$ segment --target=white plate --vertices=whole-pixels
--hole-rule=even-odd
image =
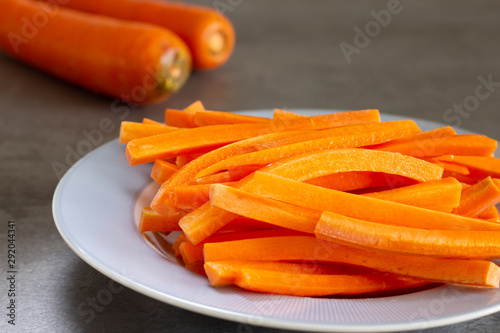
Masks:
[[[56,189],[53,201],[53,213],[56,225],[63,238],[72,250],[91,266],[112,279],[136,291],[166,303],[199,313],[245,324],[305,331],[331,331],[358,332],[395,331],[430,328],[473,319],[500,311],[500,293],[496,290],[482,290],[450,286],[444,286],[400,296],[359,299],[306,298],[260,294],[244,291],[234,287],[212,288],[206,279],[188,271],[154,251],[145,241],[136,228],[134,212],[138,199],[147,200],[151,195],[150,164],[132,167],[126,161],[124,147],[115,140],[97,149],[84,157],[65,174]],[[423,130],[444,126],[438,123],[416,120]],[[272,110],[254,110],[241,113],[270,116]],[[307,115],[329,112],[334,110],[294,110]],[[383,115],[383,121],[406,119],[399,116]]]

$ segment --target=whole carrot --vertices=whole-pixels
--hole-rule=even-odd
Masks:
[[[122,19],[152,23],[167,28],[180,36],[186,43],[192,52],[194,68],[199,69],[212,69],[225,63],[229,58],[233,50],[235,41],[235,33],[232,24],[225,16],[214,9],[202,6],[178,2],[162,1],[122,0],[66,0],[63,5],[75,9],[110,16]]]
[[[17,0],[0,0],[0,49],[14,57],[51,74],[94,91],[135,103],[142,104],[154,102],[164,99],[181,87],[189,75],[191,67],[191,57],[185,43],[173,33],[164,28],[137,22],[129,22],[107,17],[80,12],[48,3]]]

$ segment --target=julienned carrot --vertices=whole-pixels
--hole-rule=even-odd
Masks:
[[[418,256],[410,256],[376,251],[357,248],[318,239],[313,236],[287,236],[214,243],[204,244],[205,262],[232,260],[261,261],[285,261],[331,263],[339,263],[355,265],[372,268],[381,271],[404,275],[436,282],[441,282],[474,286],[495,288],[499,286],[500,274],[500,268],[491,261],[481,260],[470,260],[446,259]]]
[[[187,107],[182,110],[170,109],[167,108],[165,111],[165,124],[171,126],[182,128],[191,128],[198,127],[194,121],[194,115],[196,111],[201,110],[205,110],[204,106],[200,100],[194,102]]]
[[[176,204],[179,209],[186,210],[191,210],[199,207],[203,204],[209,200],[209,192],[211,184],[203,184],[199,185],[189,185],[177,186],[175,189],[175,198]],[[222,184],[229,186],[236,184],[235,182],[228,182]]]
[[[207,276],[212,286],[225,286],[234,284],[235,280],[238,276],[242,269],[253,268],[257,268],[269,271],[274,271],[298,274],[300,273],[311,274],[339,275],[356,274],[366,274],[374,272],[373,270],[358,266],[352,266],[333,264],[307,263],[298,263],[271,261],[257,261],[235,260],[228,260],[226,261],[216,261],[206,262],[204,266]],[[293,278],[287,281],[295,281]]]
[[[176,131],[181,130],[180,128],[168,126],[162,126],[151,124],[147,124],[127,121],[123,121],[120,128],[119,141],[121,144],[125,144],[132,140],[159,134],[175,132]]]
[[[414,228],[445,230],[500,230],[500,224],[485,221],[421,208],[369,197],[323,188],[274,175],[258,171],[252,175],[252,180],[245,185],[244,190],[281,201],[307,208],[332,212],[350,217],[368,221]]]
[[[179,212],[167,216],[158,214],[149,207],[145,207],[142,209],[139,227],[139,232],[154,231],[168,232],[171,231],[179,231],[181,230],[178,223],[183,214]]]
[[[500,178],[500,159],[495,157],[491,157],[469,156],[454,156],[447,155],[443,156],[437,157],[438,160],[449,162],[465,166],[470,170],[472,176],[482,179],[489,176],[496,178]]]
[[[329,241],[340,242],[354,246],[358,246],[370,249],[409,255],[415,255],[462,259],[491,259],[500,258],[500,231],[446,230],[429,230],[376,223],[357,219],[324,211],[316,227],[315,232],[316,237]]]
[[[371,148],[378,150],[398,152],[404,154],[416,157],[429,157],[438,156],[446,154],[460,155],[489,156],[497,149],[497,141],[481,135],[469,134],[471,135],[458,135],[445,137],[418,139],[410,140],[399,143],[389,143],[384,146],[380,145]]]
[[[249,123],[266,123],[271,120],[268,118],[253,116],[227,112],[211,111],[197,111],[194,115],[194,121],[197,126],[204,126],[226,124]]]
[[[451,213],[453,209],[457,207],[461,201],[462,187],[460,183],[454,178],[449,177],[417,184],[411,185],[389,190],[363,194],[368,197],[391,201],[423,208],[441,211]]]
[[[218,173],[216,174],[197,178],[191,181],[191,184],[208,184],[230,182],[236,182],[242,179],[260,168],[259,166],[246,166],[244,167],[236,168],[232,168],[227,171]]]
[[[306,116],[293,112],[281,109],[274,109],[273,115],[273,119],[277,121],[280,120],[287,120],[291,119],[302,118],[306,117]]]
[[[33,1],[3,0],[0,16],[0,48],[12,56],[48,73],[91,90],[134,103],[146,104],[163,100],[180,88],[189,76],[191,67],[191,55],[186,45],[175,33],[160,27],[144,23],[122,21],[113,18],[94,15]],[[43,24],[43,28],[36,28],[37,17],[47,17],[47,24]],[[30,26],[37,30],[27,35],[26,29]]]
[[[361,171],[353,171],[349,172],[345,172],[326,175],[303,181],[309,184],[341,191],[350,191],[362,189],[375,188],[381,187],[388,188],[396,188],[402,186],[412,185],[419,182],[406,177],[379,172]]]
[[[143,118],[143,119],[142,123],[145,124],[151,125],[166,126],[166,125],[162,123],[149,118]]]
[[[386,148],[394,146],[399,146],[403,144],[409,143],[413,143],[419,140],[428,139],[435,139],[448,137],[457,135],[456,131],[452,127],[448,126],[445,126],[415,134],[411,136],[405,138],[394,140],[390,142],[383,143],[369,148],[378,149],[378,147],[384,147]]]
[[[497,222],[499,221],[500,213],[499,215],[498,209],[494,206],[493,206],[479,214],[477,217],[478,218],[489,220],[493,220]]]
[[[265,229],[242,232],[238,232],[219,234],[209,237],[202,242],[195,245],[187,241],[182,243],[179,247],[179,250],[185,264],[192,264],[205,261],[203,251],[204,244],[245,239],[286,236],[292,236],[301,235],[302,233],[282,228],[275,228],[273,229]]]
[[[317,221],[321,215],[320,211],[288,204],[252,194],[238,189],[220,184],[212,184],[210,190],[210,202],[213,207],[217,207],[238,215],[273,224],[277,226],[308,233],[313,233]]]
[[[491,177],[488,177],[483,180],[465,189],[462,193],[460,203],[458,207],[454,209],[454,213],[459,215],[473,217],[477,217],[482,213],[494,206],[500,201],[500,189],[495,184]]]
[[[396,128],[386,127],[381,125],[387,123],[375,123],[377,129],[368,130],[366,127],[376,127],[374,126],[362,126],[364,125],[343,127],[337,129],[314,132],[281,139],[272,143],[274,147],[254,152],[232,157],[215,164],[198,173],[196,177],[202,177],[225,169],[241,167],[252,165],[257,166],[262,166],[290,157],[320,150],[331,149],[360,147],[372,144],[378,142],[384,142],[407,135],[414,130],[394,125]],[[259,145],[259,150],[263,147]]]
[[[178,2],[127,0],[104,0],[100,1],[72,0],[65,1],[63,5],[76,9],[132,21],[146,22],[169,29],[182,38],[189,47],[193,56],[194,68],[199,69],[212,69],[225,63],[229,58],[233,50],[235,42],[235,33],[232,24],[224,15],[212,8],[208,7]]]
[[[171,133],[166,133],[130,141],[127,145],[126,151],[128,160],[130,165],[134,165],[151,162],[157,159],[162,159],[179,155],[196,153],[200,150],[211,147],[218,146],[253,137],[258,135],[266,126],[266,124],[248,124],[243,124],[219,125],[192,128]]]
[[[359,295],[373,293],[377,293],[417,287],[428,284],[429,282],[413,278],[399,276],[387,273],[353,274],[313,274],[271,270],[268,270],[257,267],[244,268],[239,271],[234,280],[234,284],[244,289],[264,293],[298,296],[307,296],[312,297],[316,296],[339,295]]]
[[[197,173],[201,170],[221,160],[229,157],[247,152],[255,151],[255,145],[261,142],[299,133],[298,131],[289,132],[273,133],[254,137],[249,139],[239,141],[214,150],[201,156],[185,166],[170,179],[168,183],[164,183],[154,198],[152,205],[155,210],[161,214],[177,211],[178,209],[175,204],[175,186],[188,185],[193,182]],[[232,181],[228,173],[228,177],[218,181],[223,182]]]
[[[156,183],[161,184],[162,184],[170,178],[173,174],[179,170],[178,166],[167,161],[158,159],[159,160],[155,160],[151,173],[151,177]]]
[[[460,175],[464,175],[466,176],[470,174],[470,172],[468,168],[464,166],[447,162],[441,161],[435,158],[422,158],[424,159],[443,168],[444,172],[460,174]]]

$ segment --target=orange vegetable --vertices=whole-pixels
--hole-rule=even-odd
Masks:
[[[191,128],[198,127],[194,121],[194,116],[197,110],[205,110],[204,106],[201,101],[195,101],[187,107],[182,110],[170,109],[167,108],[165,111],[165,124],[171,126],[182,128]]]
[[[155,160],[152,170],[151,174],[151,178],[158,184],[162,184],[170,178],[173,174],[179,170],[178,166],[164,160],[157,159],[159,160]]]
[[[217,125],[193,128],[175,132],[156,135],[148,137],[133,140],[128,143],[126,151],[128,160],[130,165],[134,165],[151,162],[157,159],[163,159],[179,155],[196,153],[200,150],[230,143],[258,135],[267,124],[232,124],[230,125]]]
[[[459,165],[447,162],[441,161],[435,158],[423,158],[426,160],[443,168],[444,172],[457,174],[464,175],[466,176],[470,174],[470,171],[466,167]]]
[[[323,188],[274,175],[257,171],[252,176],[252,180],[245,185],[244,190],[255,194],[264,196],[288,203],[317,210],[333,212],[339,214],[358,219],[413,228],[445,230],[500,230],[500,224],[485,221],[421,208],[369,197]]]
[[[500,202],[500,190],[490,176],[474,185],[467,188],[463,191],[459,206],[453,211],[455,214],[472,217],[478,217],[480,214],[493,207]]]
[[[175,189],[175,196],[176,204],[179,209],[187,210],[191,210],[197,208],[209,200],[209,191],[211,184],[202,184],[200,185],[191,185],[177,186]],[[223,183],[226,185],[231,186],[235,184],[235,182]]]
[[[492,220],[498,222],[499,220],[499,215],[498,209],[494,206],[487,209],[478,215],[477,218],[485,219],[488,220]]]
[[[435,180],[417,184],[384,191],[362,194],[365,196],[414,206],[429,209],[451,213],[453,209],[459,205],[461,198],[461,193],[462,185],[454,178],[442,178],[444,179]],[[439,197],[439,201],[435,199]]]
[[[143,119],[142,123],[145,124],[151,125],[166,126],[166,125],[160,122],[156,121],[152,119],[147,118],[143,118]]]
[[[175,132],[181,129],[176,127],[153,125],[155,124],[148,124],[132,122],[126,121],[122,121],[120,129],[119,142],[122,144],[126,144],[130,141],[135,139],[142,138],[159,134]]]
[[[437,157],[438,160],[449,162],[467,167],[471,173],[471,176],[474,176],[479,179],[479,180],[489,176],[496,178],[500,178],[500,159],[495,157],[479,156],[454,156],[446,155],[444,156]]]
[[[459,135],[443,137],[419,139],[405,141],[398,143],[389,143],[385,146],[379,145],[371,148],[378,150],[398,152],[404,154],[416,157],[429,157],[438,156],[446,154],[484,156],[489,156],[497,149],[497,141],[481,135],[469,134],[471,135]]]
[[[487,259],[500,258],[500,231],[452,230],[428,230],[370,222],[324,211],[315,229],[316,236],[321,239],[345,243],[350,245],[401,254],[431,256],[445,258],[474,259]]]
[[[205,244],[204,248],[205,262],[233,260],[258,261],[286,261],[324,263],[338,263],[362,266],[372,268],[384,272],[388,272],[417,278],[435,282],[441,282],[474,286],[495,288],[499,286],[500,274],[500,268],[491,261],[481,260],[446,259],[420,256],[412,256],[381,252],[352,247],[318,239],[313,236],[285,236],[281,237],[275,237],[251,239]]]
[[[330,174],[305,180],[304,182],[309,184],[341,191],[350,191],[362,189],[382,187],[396,188],[400,186],[412,185],[419,182],[406,177],[379,172],[361,171],[352,171],[350,172],[345,172]]]
[[[249,123],[266,123],[270,121],[270,119],[261,117],[251,116],[241,114],[225,112],[213,111],[197,111],[194,115],[194,121],[197,126],[204,126],[226,124]]]
[[[53,8],[31,1],[3,0],[0,16],[0,48],[10,55],[48,73],[96,92],[134,103],[145,104],[163,100],[179,89],[189,76],[191,67],[191,55],[186,45],[175,33],[160,27],[144,23],[123,21],[108,17],[93,15],[65,8]],[[43,27],[38,28],[36,24],[41,24],[39,17],[43,19]]]
[[[193,57],[194,68],[203,70],[212,69],[222,65],[228,60],[233,50],[235,42],[235,33],[232,24],[224,15],[209,7],[179,2],[127,0],[103,0],[97,1],[89,0],[72,0],[66,1],[62,5],[76,9],[93,13],[110,16],[131,21],[145,22],[164,27],[179,35],[189,47]]]
[[[382,126],[388,123],[376,123],[377,129],[369,130],[369,127],[376,127],[367,125],[351,126],[293,136],[294,137],[281,139],[274,142],[275,146],[271,148],[236,156],[221,161],[198,173],[196,177],[202,177],[225,169],[249,166],[262,166],[290,157],[311,152],[328,149],[341,148],[359,147],[386,141],[406,135],[414,130],[394,125],[390,127]],[[291,144],[288,142],[296,142]]]
[[[163,215],[160,215],[154,211],[149,207],[145,207],[142,209],[139,227],[139,232],[154,231],[168,232],[173,231],[180,231],[181,229],[178,224],[179,221],[183,214],[179,212],[167,216]]]

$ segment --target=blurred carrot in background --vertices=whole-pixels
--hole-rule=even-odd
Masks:
[[[135,103],[144,104],[163,100],[180,88],[189,76],[191,68],[191,58],[189,50],[185,44],[177,35],[166,29],[145,23],[123,21],[112,18],[75,11],[67,8],[60,8],[53,3],[36,2],[17,0],[0,0],[0,48],[12,56],[49,73],[97,92]]]
[[[65,0],[63,5],[75,9],[97,14],[105,15],[118,18],[155,24],[167,28],[180,36],[188,46],[192,53],[194,69],[205,70],[215,68],[225,63],[229,58],[233,50],[235,42],[235,32],[232,24],[225,16],[214,9],[207,7],[179,2],[159,1],[123,0]]]

